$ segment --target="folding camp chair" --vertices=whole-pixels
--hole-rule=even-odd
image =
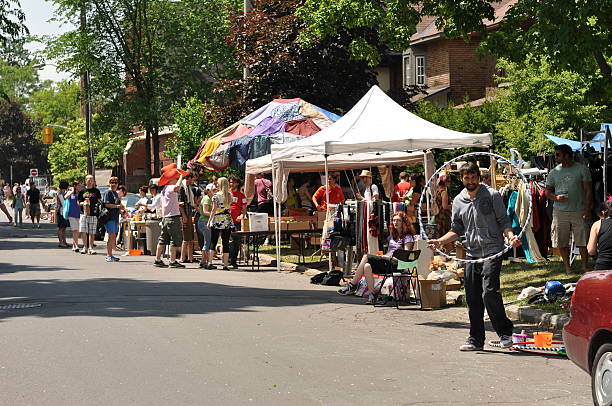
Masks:
[[[391,276],[393,284],[393,296],[396,307],[399,309],[399,302],[403,300],[404,302],[411,303],[410,292],[410,287],[415,293],[415,303],[420,305],[422,310],[422,305],[420,297],[420,287],[418,279],[417,265],[421,250],[414,250],[410,251],[401,249],[397,249],[393,254],[393,258],[397,260],[397,268],[394,272],[392,264],[390,264],[385,274],[381,275],[383,278],[380,289],[384,286],[386,280]],[[401,283],[407,279],[407,284]]]

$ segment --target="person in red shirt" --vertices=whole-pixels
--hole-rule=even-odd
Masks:
[[[328,182],[330,187],[329,194],[329,200],[330,204],[338,204],[343,203],[345,199],[344,194],[341,188],[337,183],[339,177],[339,173],[330,173]],[[323,211],[327,210],[326,186],[322,185],[314,194],[312,199],[316,210]]]
[[[401,172],[399,176],[400,182],[395,185],[391,201],[394,202],[403,202],[406,194],[408,193],[411,188],[411,186],[408,181],[409,175],[405,172]]]
[[[230,206],[230,213],[236,231],[241,231],[241,220],[246,215],[247,199],[245,195],[240,191],[241,183],[240,179],[234,175],[229,178],[230,188],[230,192],[232,196],[232,200]],[[232,269],[238,269],[237,260],[239,249],[242,242],[240,238],[236,238],[232,236],[230,242],[229,264]]]

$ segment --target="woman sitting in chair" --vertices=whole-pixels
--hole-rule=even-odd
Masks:
[[[397,260],[392,259],[394,252],[398,249],[412,250],[415,232],[413,226],[404,212],[397,212],[393,214],[392,221],[389,227],[390,236],[388,238],[388,252],[383,256],[371,255],[367,254],[363,256],[352,280],[346,285],[337,291],[339,294],[346,295],[354,294],[358,287],[359,280],[365,275],[369,294],[366,304],[371,304],[375,301],[373,273],[380,274],[387,273],[391,266],[394,273],[397,269]]]

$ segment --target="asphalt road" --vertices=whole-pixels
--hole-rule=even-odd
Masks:
[[[175,270],[152,268],[150,257],[122,257],[121,263],[106,263],[100,246],[96,256],[81,255],[57,247],[53,225],[44,225],[42,230],[17,229],[0,224],[0,305],[25,304],[37,307],[0,310],[0,405],[447,405],[586,405],[591,404],[589,377],[563,357],[522,355],[492,348],[478,353],[461,353],[457,349],[467,335],[466,309],[450,308],[435,311],[401,310],[365,306],[360,298],[338,296],[334,288],[310,285],[307,277],[294,273],[201,271],[197,269]]]

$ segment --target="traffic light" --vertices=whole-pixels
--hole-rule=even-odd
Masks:
[[[44,127],[43,130],[43,142],[45,145],[49,145],[53,143],[54,130],[53,127]]]

